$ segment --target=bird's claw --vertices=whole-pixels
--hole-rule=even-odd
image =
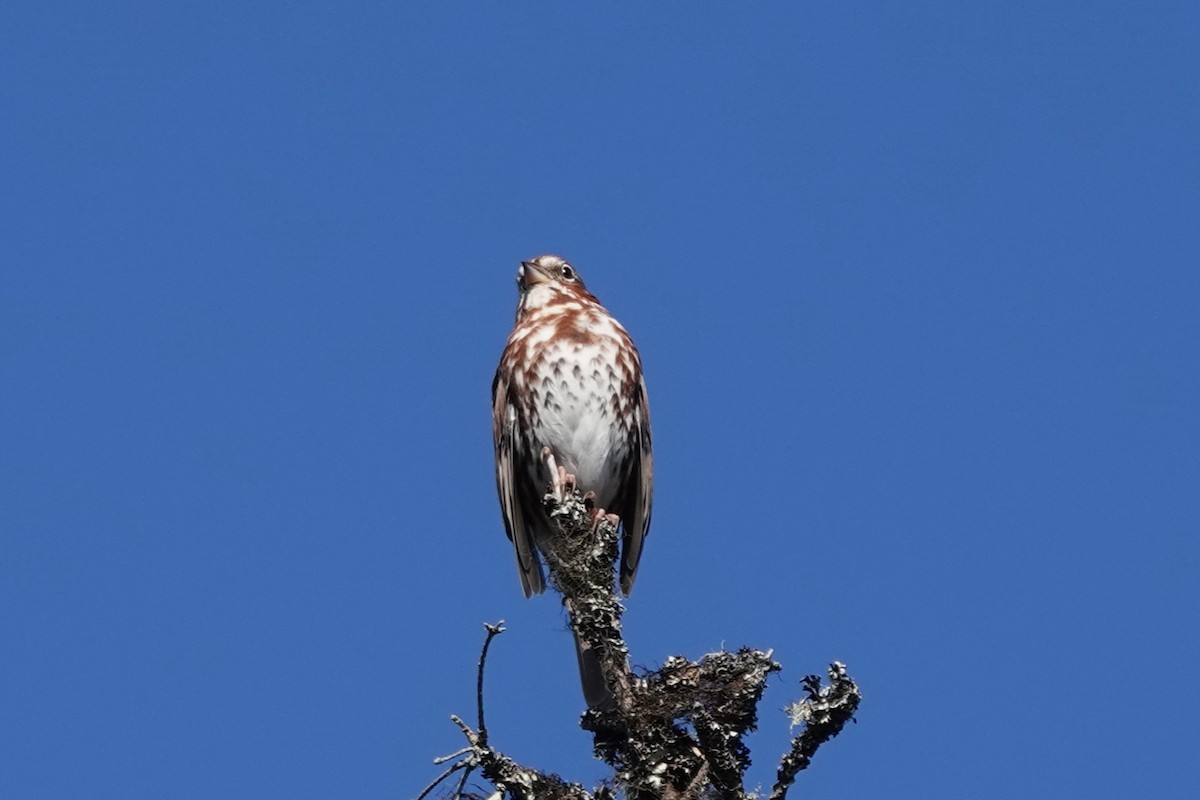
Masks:
[[[606,521],[610,523],[615,528],[619,526],[620,520],[619,516],[612,513],[607,513],[603,508],[594,508],[590,511],[592,518],[592,533],[595,534],[602,523]]]
[[[551,494],[560,505],[566,497],[574,493],[576,486],[576,476],[568,472],[565,467],[558,465],[553,452],[549,446],[542,446],[541,456],[551,477],[549,488]]]

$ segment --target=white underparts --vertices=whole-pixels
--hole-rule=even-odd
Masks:
[[[545,445],[552,450],[560,465],[575,476],[580,490],[595,492],[598,506],[611,503],[619,487],[620,465],[628,460],[632,445],[630,428],[618,421],[636,419],[634,410],[629,409],[633,365],[615,360],[627,339],[624,329],[597,305],[558,295],[537,285],[526,294],[525,316],[512,335],[512,344],[526,348],[526,356],[520,361],[531,366],[513,376],[514,388],[531,392],[535,399],[534,418],[528,421],[535,452]],[[561,326],[578,322],[580,328],[574,336],[562,335]],[[561,318],[564,313],[572,317],[571,323]],[[534,476],[545,482],[550,476]]]

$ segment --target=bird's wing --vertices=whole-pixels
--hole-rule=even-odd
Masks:
[[[617,512],[621,519],[624,528],[620,576],[621,593],[628,595],[631,591],[638,567],[645,538],[648,534],[652,509],[653,477],[652,444],[647,396],[644,379],[640,379],[636,392],[633,408],[635,415],[633,430],[635,441],[631,456],[631,463],[626,479],[626,490],[622,494],[625,501]]]
[[[497,486],[506,532],[514,546],[523,592],[527,598],[544,590],[544,577],[531,530],[526,522],[518,492],[514,451],[516,443],[516,409],[509,399],[509,386],[502,378],[498,369],[492,385],[494,443]]]

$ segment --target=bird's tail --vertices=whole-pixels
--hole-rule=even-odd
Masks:
[[[580,637],[574,626],[575,615],[570,598],[564,598],[564,602],[572,619],[572,631],[580,674],[581,684],[586,704],[591,710],[613,710],[616,706],[616,701],[604,678],[600,657],[597,651],[589,647]]]
[[[585,701],[590,710],[610,710],[615,708],[616,702],[614,696],[608,687],[603,675],[600,658],[596,650],[588,648],[573,629],[575,646],[580,673],[581,683]]]

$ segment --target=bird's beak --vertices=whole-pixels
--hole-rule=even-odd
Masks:
[[[519,282],[523,288],[528,288],[534,285],[550,282],[552,278],[542,270],[538,265],[533,262],[527,261],[522,261],[519,273]]]

